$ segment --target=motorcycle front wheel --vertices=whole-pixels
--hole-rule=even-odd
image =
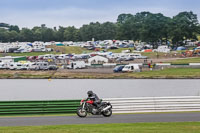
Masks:
[[[87,116],[87,112],[84,108],[83,110],[82,107],[78,107],[80,108],[77,108],[77,112],[76,112],[79,117],[86,117]]]
[[[105,117],[110,117],[112,114],[112,109],[108,109],[108,110],[102,112],[102,115]]]

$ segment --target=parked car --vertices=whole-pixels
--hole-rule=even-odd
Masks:
[[[34,56],[30,56],[26,58],[29,60],[34,60],[38,57]]]
[[[116,66],[113,70],[113,72],[122,72],[122,70],[124,67],[124,65],[120,65]]]
[[[48,68],[48,70],[57,70],[59,68],[55,65],[49,65]]]
[[[57,59],[63,60],[64,59],[69,59],[69,58],[68,54],[62,54],[58,56]]]
[[[44,58],[44,56],[42,55],[40,55],[35,58],[38,60],[43,60]]]
[[[129,56],[125,58],[125,61],[130,61],[134,60],[134,57]]]
[[[116,59],[117,62],[124,61],[133,61],[134,59],[134,57],[130,56],[122,56]]]

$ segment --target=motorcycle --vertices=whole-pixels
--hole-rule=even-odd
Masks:
[[[112,114],[112,105],[108,102],[100,102],[100,106],[98,109],[95,105],[94,107],[94,103],[93,105],[94,101],[86,99],[82,99],[84,100],[81,100],[80,105],[77,109],[77,115],[80,117],[86,117],[88,113],[92,114],[93,115],[103,115],[105,117],[110,117]]]

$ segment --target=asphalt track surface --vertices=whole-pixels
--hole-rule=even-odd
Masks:
[[[194,112],[190,113],[164,113],[144,114],[130,114],[116,115],[112,115],[112,116],[108,118],[101,116],[93,116],[91,115],[85,118],[80,118],[77,116],[54,116],[36,117],[0,117],[0,126],[30,126],[49,125],[57,125],[76,124],[96,124],[115,123],[132,123],[151,122],[195,122],[199,121],[200,123],[200,112]]]

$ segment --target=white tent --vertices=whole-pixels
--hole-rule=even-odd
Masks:
[[[108,59],[104,57],[100,56],[96,56],[92,57],[88,59],[88,63],[97,63],[101,62],[108,63]]]

